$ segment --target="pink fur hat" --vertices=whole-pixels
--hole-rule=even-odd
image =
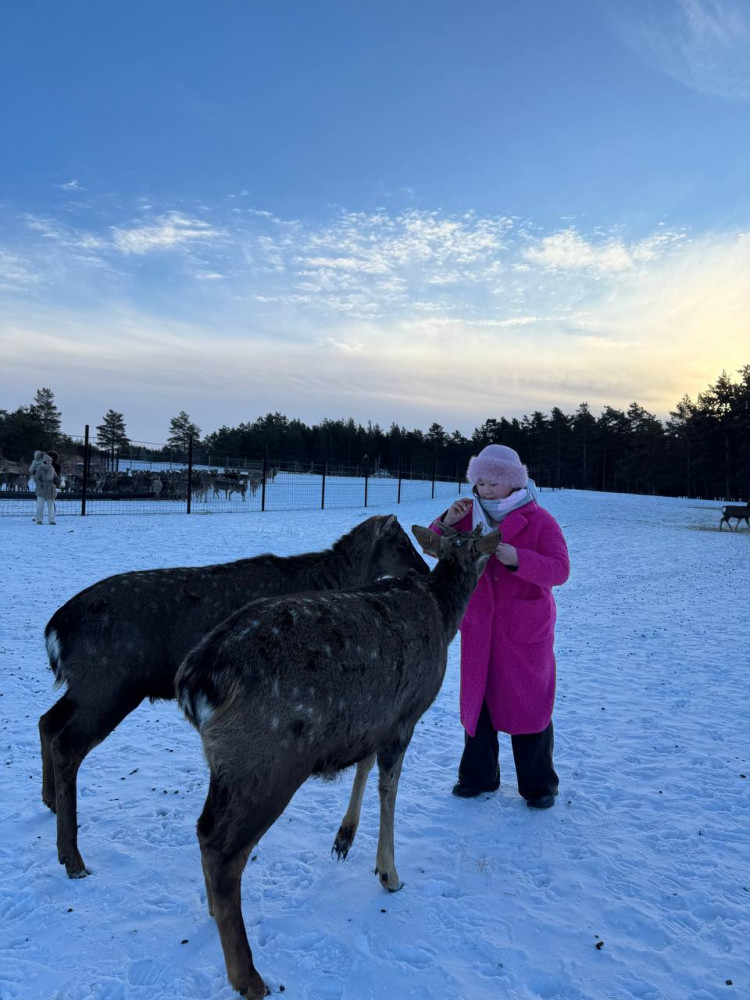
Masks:
[[[467,471],[467,480],[474,485],[479,478],[490,480],[504,486],[510,490],[520,489],[526,486],[528,482],[528,472],[526,466],[521,463],[519,455],[511,448],[497,444],[489,444],[479,454],[470,459]]]

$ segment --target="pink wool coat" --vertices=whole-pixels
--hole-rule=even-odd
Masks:
[[[519,569],[511,571],[493,556],[486,567],[471,598],[461,624],[461,671],[460,704],[461,721],[468,734],[474,736],[483,701],[487,702],[493,728],[512,734],[538,733],[547,728],[551,719],[555,693],[555,660],[553,648],[556,609],[551,587],[564,584],[570,574],[567,547],[560,528],[552,515],[533,501],[509,514],[500,525],[503,541],[517,548]],[[461,531],[471,531],[472,516],[470,511],[455,527]],[[441,534],[442,524],[436,520],[430,527]]]

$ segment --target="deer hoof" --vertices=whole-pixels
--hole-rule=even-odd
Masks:
[[[336,855],[338,861],[342,861],[346,859],[352,844],[353,838],[353,831],[349,828],[342,827],[337,833],[331,853]]]
[[[75,860],[70,860],[65,857],[60,857],[60,863],[65,865],[67,876],[72,879],[82,879],[92,874],[85,866],[81,857]]]
[[[261,979],[258,985],[249,986],[238,990],[239,994],[247,1000],[262,1000],[266,997],[271,995],[271,991]]]
[[[91,871],[84,867],[73,871],[67,871],[68,877],[72,879],[81,879],[86,877],[90,875]]]
[[[378,875],[381,885],[389,891],[394,893],[400,890],[404,887],[404,883],[399,879],[395,870],[391,873],[386,871],[380,872],[377,868],[375,872]]]

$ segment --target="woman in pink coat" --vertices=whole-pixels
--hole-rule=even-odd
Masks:
[[[566,543],[555,519],[536,502],[536,491],[516,451],[494,443],[470,460],[466,477],[473,486],[473,499],[457,499],[431,527],[439,534],[446,526],[468,532],[481,523],[487,531],[499,526],[502,540],[479,581],[461,623],[461,721],[466,731],[465,745],[453,794],[469,798],[499,788],[498,731],[510,733],[519,791],[530,807],[541,809],[553,807],[559,781],[553,765],[553,711],[555,688],[554,628],[556,613],[551,587],[563,584],[570,574]]]

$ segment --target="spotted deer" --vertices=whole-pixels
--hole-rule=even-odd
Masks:
[[[130,572],[107,578],[82,591],[54,613],[45,630],[48,657],[58,685],[67,684],[67,691],[39,721],[42,758],[42,799],[56,815],[58,859],[70,877],[79,878],[89,874],[78,848],[76,779],[80,765],[91,749],[103,741],[144,699],[174,699],[174,678],[181,660],[200,639],[228,615],[254,598],[305,591],[334,590],[362,585],[387,575],[396,576],[410,570],[425,574],[429,571],[394,515],[369,517],[325,551],[283,557],[267,554],[223,564]]]
[[[376,759],[379,767],[380,825],[375,868],[382,885],[393,892],[401,887],[394,860],[394,808],[403,758],[417,722],[436,697],[444,678],[448,649],[484,565],[498,544],[499,533],[439,535],[417,525],[411,530],[426,552],[440,560],[429,577],[414,573],[354,590],[264,598],[246,605],[213,630],[187,655],[176,676],[178,703],[201,736],[210,771],[209,793],[197,826],[209,911],[216,918],[230,984],[252,1000],[266,996],[266,987],[254,965],[241,911],[241,877],[250,851],[285,809],[297,789],[312,775],[327,777],[356,763],[359,767],[350,806],[334,842],[334,852],[345,858],[355,836],[366,775]]]

